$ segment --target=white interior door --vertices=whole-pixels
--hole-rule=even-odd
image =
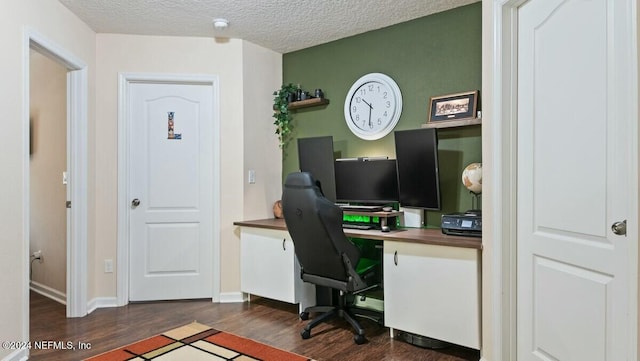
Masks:
[[[213,290],[213,143],[213,89],[212,85],[148,82],[150,83],[131,83],[129,95],[130,129],[130,188],[131,201],[129,242],[130,246],[130,268],[129,297],[130,301],[200,298],[211,298]]]
[[[632,87],[636,79],[628,76],[632,63],[631,40],[632,0],[530,0],[521,7],[518,14],[518,112],[517,271],[517,302],[518,360],[609,361],[629,360],[635,340],[630,340],[635,320],[630,319],[630,301],[633,297],[632,270],[637,262],[631,242],[638,242],[635,224],[631,224],[628,235],[616,235],[611,224],[624,221],[637,222],[637,192],[632,188],[636,185],[637,157],[633,151],[637,136],[634,131],[635,113]]]

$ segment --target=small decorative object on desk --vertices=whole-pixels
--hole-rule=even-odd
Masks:
[[[482,192],[482,163],[471,163],[465,167],[462,173],[462,182],[465,187],[473,194],[475,199],[472,200],[472,210],[468,211],[468,213],[471,212],[479,214],[481,213],[479,203],[480,199],[480,195]],[[475,200],[475,204],[473,201]]]
[[[279,219],[283,218],[282,204],[281,200],[278,200],[274,203],[273,208],[274,217]]]

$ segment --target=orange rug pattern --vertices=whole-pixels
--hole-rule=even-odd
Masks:
[[[236,361],[313,361],[312,359],[272,347],[246,338],[223,332],[195,322],[194,323],[171,330],[159,335],[95,356],[84,361],[118,361],[133,360],[137,361],[148,360],[169,361],[173,360],[208,361],[212,360],[221,361],[231,360]]]

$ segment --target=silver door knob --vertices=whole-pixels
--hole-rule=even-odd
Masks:
[[[611,226],[611,228],[614,234],[619,235],[626,235],[626,220],[622,221],[616,222]]]
[[[131,203],[132,207],[134,207],[134,208],[140,205],[140,200],[138,198],[134,198],[136,199],[133,199]]]

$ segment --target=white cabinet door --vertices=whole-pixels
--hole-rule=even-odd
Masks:
[[[246,227],[241,227],[241,290],[247,293],[291,303],[301,303],[301,308],[309,306],[315,303],[315,287],[302,281],[300,277],[300,267],[294,252],[294,246],[288,232],[275,230]]]
[[[384,278],[385,326],[476,349],[480,349],[480,274],[479,251],[474,249],[385,241],[383,258]]]

